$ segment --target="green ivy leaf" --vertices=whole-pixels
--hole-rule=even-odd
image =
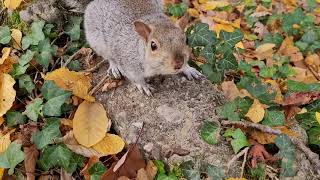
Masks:
[[[229,102],[222,106],[217,109],[217,112],[220,117],[221,118],[225,118],[232,121],[238,121],[246,115],[244,114],[246,114],[253,103],[253,100],[248,97],[241,98],[237,97],[237,98],[230,102]]]
[[[315,41],[319,39],[318,36],[318,34],[312,29],[310,30],[309,30],[303,35],[301,39],[302,39],[302,41],[306,43],[311,44]]]
[[[207,173],[210,179],[215,180],[224,180],[226,178],[225,173],[223,169],[219,167],[211,165],[208,165],[207,168]]]
[[[26,90],[29,93],[31,93],[34,88],[35,90],[35,86],[32,79],[31,79],[30,75],[25,74],[20,77],[19,78],[19,88],[22,89]]]
[[[77,72],[82,70],[82,66],[80,62],[77,60],[73,60],[75,61],[71,61],[67,66],[69,70],[70,69],[72,71],[77,71]]]
[[[83,20],[83,18],[82,17],[78,17],[74,16],[75,17],[71,17],[69,22],[65,29],[67,35],[68,33],[69,37],[70,35],[71,41],[76,41],[80,39],[81,31],[80,26]]]
[[[270,67],[264,66],[266,67],[264,67],[260,70],[259,75],[264,78],[271,78],[275,75],[278,70],[277,67],[274,66]]]
[[[168,11],[169,15],[176,17],[181,17],[187,12],[188,6],[184,3],[180,3],[176,4],[173,4],[168,7]]]
[[[300,122],[300,126],[306,130],[308,130],[313,127],[317,126],[320,127],[320,125],[317,120],[316,117],[316,112],[308,112],[301,114],[297,114],[295,117],[298,122]]]
[[[44,105],[43,107],[43,111],[44,115],[49,116],[60,116],[61,114],[61,108],[65,101],[70,98],[71,94],[71,92],[63,90],[56,85],[53,81],[46,81],[43,86],[42,85],[41,91],[45,99],[48,100]]]
[[[243,147],[247,147],[251,145],[250,144],[247,139],[245,134],[241,131],[242,130],[238,128],[238,129],[235,130],[232,136],[233,138],[233,140],[231,142],[232,147],[235,153],[237,154]]]
[[[309,144],[312,144],[320,146],[320,127],[314,127],[312,128],[307,131]]]
[[[32,45],[38,45],[40,41],[45,39],[45,36],[43,32],[42,33],[43,26],[44,28],[45,22],[43,21],[36,21],[38,22],[33,22],[31,26],[31,34],[27,34],[29,35],[23,37],[22,40],[22,48],[25,50],[29,48],[31,44]]]
[[[78,154],[74,153],[73,153],[69,163],[69,166],[65,169],[68,173],[72,173],[71,174],[77,170],[77,168],[83,168],[85,164],[86,158]]]
[[[306,106],[305,107],[309,112],[312,111],[316,111],[320,112],[320,100],[317,100],[315,101],[310,104],[309,104]]]
[[[22,113],[26,115],[27,115],[28,118],[34,121],[38,121],[37,120],[40,114],[40,116],[42,116],[43,100],[39,98],[34,99],[32,102],[31,102],[26,105],[26,110]]]
[[[183,162],[180,166],[181,169],[185,178],[189,180],[200,180],[200,172],[199,170],[195,170],[194,167],[194,163],[191,161],[185,161],[187,162]]]
[[[281,34],[277,33],[274,34],[274,35],[270,33],[269,33],[265,35],[263,39],[263,43],[262,41],[263,44],[267,43],[271,43],[276,45],[276,48],[279,48],[281,45],[284,39]]]
[[[279,149],[279,155],[281,159],[282,157],[281,164],[281,175],[285,177],[291,177],[295,176],[297,169],[297,167],[295,167],[294,162],[296,158],[296,152],[294,144],[291,142],[290,138],[286,135],[280,135],[275,139],[275,143]]]
[[[201,129],[201,131],[200,133],[203,140],[209,144],[213,145],[218,143],[220,135],[220,131],[219,125],[216,124],[216,123],[208,121],[205,121]]]
[[[193,26],[191,26],[188,30],[189,33],[187,33],[188,45],[192,46],[190,47],[202,46],[206,46],[215,44],[218,41],[214,32],[209,30],[209,25],[205,23],[198,23]]]
[[[224,73],[223,71],[218,69],[215,65],[208,63],[206,64],[205,64],[201,67],[204,75],[211,81],[215,83],[221,83],[223,80]]]
[[[271,127],[278,126],[283,126],[285,122],[284,123],[285,117],[284,111],[274,110],[267,110],[264,118],[262,122],[261,123],[261,124],[271,126]]]
[[[21,151],[21,144],[19,144],[16,142],[12,142],[9,146],[4,153],[0,154],[0,167],[3,168],[10,168],[8,172],[9,175],[12,175],[14,172],[14,168],[20,163],[24,160],[24,153],[25,152]]]
[[[50,41],[47,37],[46,39],[40,41],[37,50],[38,48],[38,52],[39,51],[35,56],[36,61],[45,68],[48,69],[49,64],[57,50],[57,47],[55,46],[51,46]]]
[[[216,60],[216,50],[212,45],[208,45],[206,46],[205,46],[201,53],[201,56],[205,57],[205,59],[206,59],[208,63],[213,64],[215,64]]]
[[[298,92],[307,92],[316,91],[320,91],[320,83],[316,83],[306,84],[302,82],[298,82],[290,80],[288,80],[287,86],[288,84],[288,89],[289,91]]]
[[[165,174],[166,172],[165,168],[165,164],[161,161],[159,160],[155,160],[154,163],[156,166],[158,170],[158,173],[161,174]]]
[[[20,112],[12,111],[10,111],[6,113],[6,123],[8,127],[12,127],[20,124],[25,124],[27,121],[27,117]]]
[[[242,31],[238,29],[233,32],[229,32],[221,31],[220,36],[222,40],[222,44],[224,44],[220,46],[223,47],[227,50],[232,49],[233,49],[236,44],[240,42],[243,38],[244,36],[242,32],[240,32]]]
[[[11,39],[11,35],[10,28],[7,26],[0,26],[0,43],[3,44],[7,44],[9,43]]]
[[[103,175],[106,170],[106,168],[103,163],[99,161],[89,168],[89,171],[88,169],[90,176],[91,174],[90,180],[100,180],[101,176]]]
[[[24,66],[22,66],[19,64],[14,64],[13,67],[13,71],[12,69],[11,75],[15,78],[17,78],[22,75],[25,74],[29,66],[28,64]]]
[[[19,61],[19,65],[24,66],[28,64],[33,58],[35,54],[36,53],[30,50],[27,50],[26,53],[25,53],[20,57]]]
[[[53,143],[53,140],[56,138],[61,137],[61,133],[59,128],[60,126],[60,120],[56,118],[52,118],[47,120],[46,124],[42,130],[43,131],[39,131],[33,134],[31,139],[33,143],[37,146],[38,149],[42,149],[46,146]]]
[[[273,100],[275,99],[276,94],[276,90],[272,88],[273,87],[268,84],[265,84],[259,79],[255,77],[250,77],[246,76],[242,78],[241,78],[240,82],[236,85],[242,89],[245,89],[253,96],[258,99],[261,103],[269,105],[273,104]]]
[[[293,28],[293,25],[296,24],[300,25],[300,24],[303,20],[305,17],[305,16],[302,9],[301,8],[297,8],[293,13],[285,14],[283,18],[282,28],[286,33],[286,34],[290,35],[297,34],[299,32],[298,30]]]
[[[70,162],[73,153],[68,149],[66,145],[62,144],[60,144],[58,145],[46,146],[43,150],[41,155],[38,161],[38,166],[42,169],[46,171],[47,171],[51,168],[56,167],[61,167],[65,169],[68,169]]]
[[[228,49],[224,51],[223,57],[219,62],[219,66],[218,64],[219,69],[226,70],[230,70],[230,69],[232,70],[237,69],[238,65],[238,63],[234,55],[233,56],[233,51],[232,49]]]

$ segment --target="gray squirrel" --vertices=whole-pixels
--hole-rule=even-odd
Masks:
[[[124,76],[137,86],[140,92],[147,94],[148,96],[152,95],[150,85],[146,83],[145,78],[157,75],[175,74],[182,73],[186,75],[189,80],[201,78],[202,74],[187,64],[190,56],[190,50],[186,43],[186,37],[183,30],[176,24],[171,21],[162,11],[161,0],[93,0],[87,7],[85,11],[84,22],[85,32],[88,43],[95,51],[99,55],[109,62],[109,66],[108,73],[116,78]]]

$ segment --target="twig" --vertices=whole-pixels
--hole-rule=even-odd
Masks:
[[[86,72],[93,72],[100,68],[101,66],[107,62],[108,61],[103,60],[102,61],[98,63],[98,64],[93,67],[89,69],[83,70]]]
[[[109,75],[105,75],[100,81],[89,93],[91,95],[95,94],[98,90],[105,82],[109,77]]]
[[[227,172],[228,172],[232,164],[238,159],[245,154],[245,157],[247,155],[249,148],[250,147],[247,147],[241,151],[232,158],[227,164]],[[243,169],[242,172],[241,174],[243,174]]]
[[[318,81],[320,81],[320,76],[311,66],[306,63],[305,64],[308,68]]]
[[[65,67],[74,59],[72,58],[76,58],[74,57],[80,54],[81,54],[81,50],[83,49],[79,49],[78,51],[68,58],[68,59],[63,65],[63,67]]]
[[[293,138],[292,139],[289,135],[290,140],[303,152],[305,153],[305,154],[313,165],[315,170],[318,175],[320,175],[320,164],[319,155],[318,155],[310,150],[307,146],[305,146],[303,142],[302,143],[299,139]],[[264,125],[247,122],[233,121],[222,121],[221,124],[225,126],[229,126],[234,125],[238,126],[254,128],[259,130],[263,132],[277,135],[281,135],[283,133],[279,130],[276,130],[267,126],[264,126]]]
[[[249,147],[248,147],[244,149],[245,151],[244,158],[241,169],[241,178],[242,178],[244,174],[244,170],[246,162],[249,149]]]

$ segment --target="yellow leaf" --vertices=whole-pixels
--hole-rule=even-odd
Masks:
[[[0,180],[4,179],[3,178],[4,173],[5,169],[4,168],[0,168]]]
[[[13,47],[16,49],[21,49],[21,48],[22,32],[20,30],[16,29],[11,29],[12,32],[11,35],[13,43]]]
[[[0,153],[4,152],[9,146],[11,142],[10,138],[10,134],[12,133],[7,133],[7,134],[1,137],[0,138]]]
[[[69,119],[62,119],[61,121],[61,125],[68,126],[71,128],[73,128],[73,121]]]
[[[68,69],[64,67],[47,74],[44,78],[46,80],[51,80],[55,82],[60,88],[73,92],[73,94],[81,98],[91,102],[95,101],[94,97],[93,97],[88,94],[91,87],[91,79],[83,73],[81,72],[77,72],[68,70]]]
[[[199,0],[200,5],[201,4],[203,4],[209,1],[207,0]]]
[[[263,120],[265,112],[265,110],[263,106],[259,101],[255,99],[254,102],[245,116],[249,118],[252,122],[258,123]]]
[[[240,29],[241,21],[240,17],[239,19],[237,19],[232,23],[231,24],[233,27],[238,28]]]
[[[107,116],[107,114],[102,104],[98,103],[92,103],[87,101],[83,101],[79,106],[74,116],[73,123],[74,136],[79,143],[80,144],[86,147],[89,147],[97,143],[103,139],[104,138],[108,128],[109,120]]]
[[[241,41],[235,45],[236,48],[245,49],[243,43]]]
[[[0,117],[4,115],[12,106],[16,96],[16,92],[13,87],[15,83],[15,80],[8,74],[0,74]]]
[[[4,0],[4,6],[9,9],[15,9],[19,7],[22,1],[23,0]]]
[[[0,117],[0,127],[4,122],[5,121],[3,117]]]
[[[214,28],[214,29],[216,33],[218,38],[220,37],[220,33],[222,30],[227,32],[231,32],[235,31],[235,29],[232,25],[222,24],[216,24]]]
[[[198,18],[200,16],[199,12],[195,9],[193,8],[189,8],[188,11],[189,15],[192,17]]]
[[[316,54],[310,54],[312,55],[308,55],[305,59],[306,64],[311,65],[319,66],[320,64],[320,57]]]
[[[316,119],[320,125],[320,112],[316,112]]]
[[[0,60],[0,65],[2,65],[9,56],[11,51],[11,48],[8,48],[6,47],[2,49],[2,58]]]
[[[229,178],[226,180],[248,180],[245,178]]]
[[[125,143],[122,139],[122,138],[116,135],[107,133],[105,137],[101,141],[96,144],[92,146],[92,148],[101,153],[106,155],[110,155],[117,154],[123,150]]]
[[[251,138],[255,140],[261,144],[269,144],[274,143],[274,142],[277,137],[277,135],[267,133],[257,130],[255,130],[251,132]],[[273,127],[273,129],[276,129],[281,131],[282,133],[287,135],[291,137],[296,137],[298,136],[297,133],[292,130],[287,128],[288,127],[283,126],[279,126],[277,127]]]
[[[9,56],[1,66],[0,64],[0,73],[9,73],[13,68],[13,64],[17,63],[17,60],[13,59],[15,58],[10,57]]]
[[[213,10],[217,8],[219,8],[224,7],[229,5],[231,3],[224,1],[209,1],[204,4],[204,8],[206,11]]]

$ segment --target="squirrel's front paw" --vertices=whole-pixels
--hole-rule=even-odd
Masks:
[[[110,66],[108,70],[109,77],[110,76],[112,76],[116,79],[121,79],[121,75],[120,71],[117,66],[110,64]]]
[[[189,79],[187,80],[200,79],[202,77],[204,77],[204,75],[199,72],[199,71],[192,67],[188,66],[183,70],[183,74]]]
[[[146,84],[141,84],[137,83],[135,84],[138,89],[142,94],[146,94],[148,96],[152,96],[152,91],[154,91],[154,87],[153,89],[150,85]]]

